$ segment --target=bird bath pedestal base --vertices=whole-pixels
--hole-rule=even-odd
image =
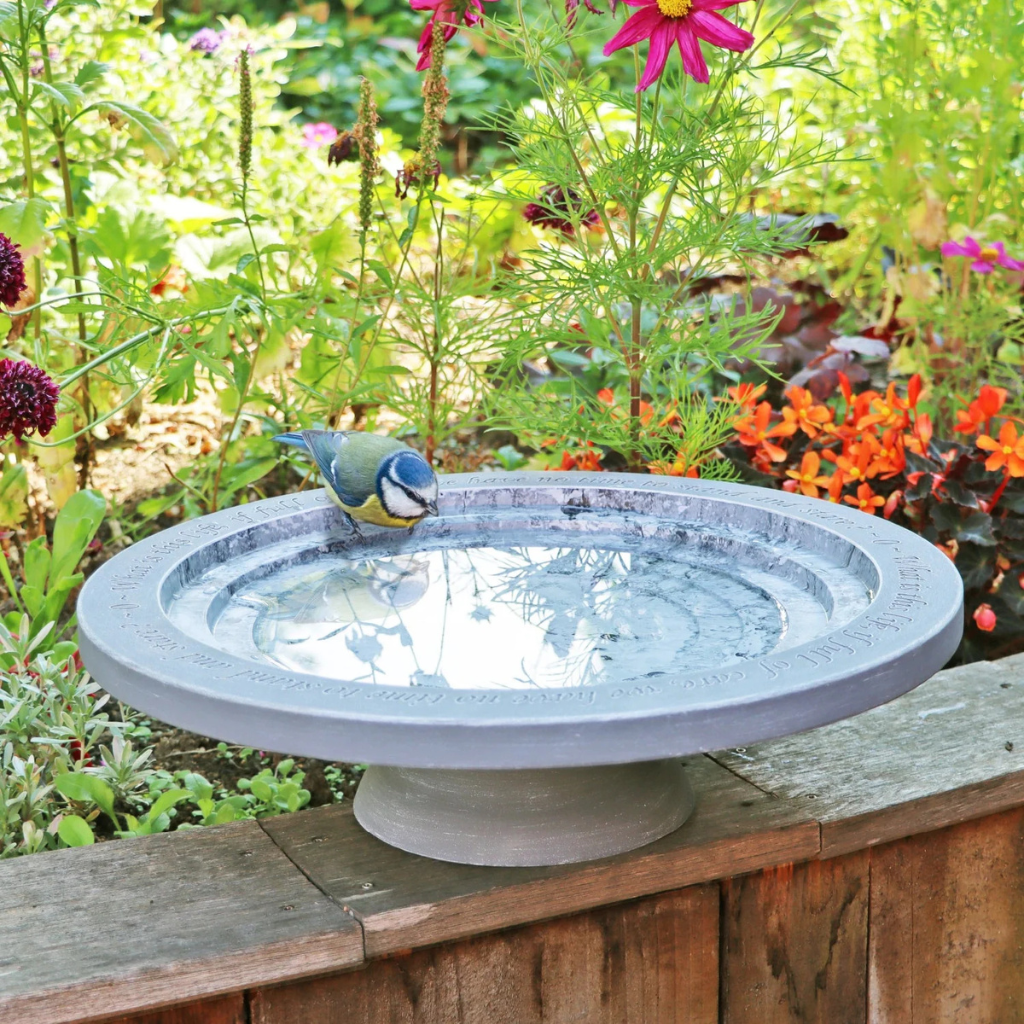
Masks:
[[[367,768],[353,803],[356,818],[367,831],[383,841],[411,853],[457,863],[498,866],[536,866],[578,862],[610,856],[638,848],[677,829],[693,811],[694,796],[678,758],[641,763],[577,768],[510,770],[415,769],[375,766]]]
[[[409,531],[363,527],[357,536],[322,491],[272,498],[203,517],[144,539],[107,562],[86,582],[78,602],[82,659],[99,684],[135,709],[193,732],[245,746],[328,761],[370,764],[355,799],[355,813],[367,831],[409,852],[470,864],[541,865],[596,859],[636,848],[670,832],[686,820],[693,802],[679,758],[797,732],[860,713],[907,691],[937,672],[957,648],[962,630],[962,583],[954,565],[927,541],[878,517],[811,498],[727,483],[604,473],[498,473],[442,478],[438,516]]]

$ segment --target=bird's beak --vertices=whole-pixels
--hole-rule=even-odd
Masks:
[[[432,501],[427,504],[426,508],[428,516],[435,516],[435,517],[439,515],[438,507],[436,502]]]

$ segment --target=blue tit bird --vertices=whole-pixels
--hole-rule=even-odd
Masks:
[[[273,439],[299,448],[311,454],[325,482],[328,495],[351,519],[386,527],[411,527],[428,515],[437,516],[438,481],[433,469],[420,453],[394,438],[356,431],[306,430],[278,435]]]

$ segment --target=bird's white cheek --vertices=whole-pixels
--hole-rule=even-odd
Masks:
[[[383,504],[387,512],[397,518],[418,518],[423,516],[424,512],[423,506],[415,502],[400,488],[385,479],[382,483]]]

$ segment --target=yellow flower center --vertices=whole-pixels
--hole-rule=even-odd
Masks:
[[[684,17],[689,14],[692,9],[692,0],[656,0],[657,6],[659,10],[664,16],[672,18],[679,18]]]
[[[1002,453],[1005,455],[1009,455],[1013,453],[1013,448],[1007,444],[1002,447]]]
[[[996,249],[989,247],[983,247],[980,251],[978,259],[985,261],[993,261],[998,259],[1000,253]]]

